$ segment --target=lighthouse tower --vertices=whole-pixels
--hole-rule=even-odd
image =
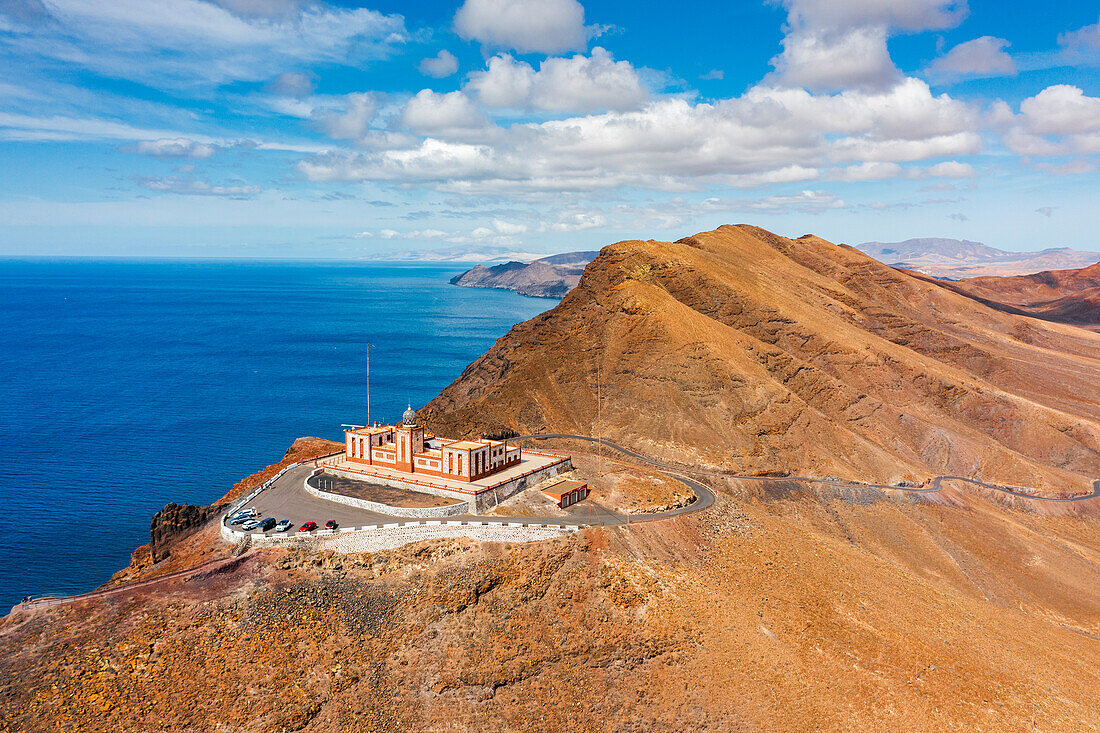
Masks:
[[[424,452],[424,438],[425,432],[423,427],[417,424],[417,416],[410,404],[402,416],[401,424],[394,427],[396,450],[396,463],[395,468],[402,471],[412,472],[414,464],[414,455]]]

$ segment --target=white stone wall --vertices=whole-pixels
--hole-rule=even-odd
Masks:
[[[423,520],[418,522],[392,523],[379,526],[272,535],[243,532],[221,524],[221,537],[234,544],[247,537],[258,547],[289,546],[307,544],[316,549],[332,549],[339,553],[370,552],[396,548],[409,543],[432,539],[466,537],[480,541],[505,542],[530,542],[565,536],[580,530],[578,526],[542,524],[527,524],[520,522],[495,522]]]

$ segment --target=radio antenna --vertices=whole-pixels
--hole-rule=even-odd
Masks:
[[[367,425],[372,426],[370,411],[370,349],[371,345],[367,342],[366,347],[366,391],[367,413]]]

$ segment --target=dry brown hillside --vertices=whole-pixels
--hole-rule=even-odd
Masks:
[[[934,282],[942,287],[975,299],[994,308],[1059,322],[1100,327],[1100,262],[1088,267],[1078,269],[1046,271],[1025,275],[1006,277],[991,276],[968,278],[956,281],[937,281],[920,274],[915,276]]]
[[[879,481],[921,480],[933,474],[950,474],[1047,489],[1082,490],[1100,473],[1100,334],[1004,312],[885,265],[852,248],[808,236],[793,241],[752,226],[725,226],[675,242],[625,241],[605,247],[574,290],[553,310],[515,327],[426,408],[430,421],[443,433],[555,431],[604,435],[664,458],[753,472],[779,470]],[[597,380],[604,394],[598,415]]]
[[[843,492],[791,482],[773,485],[713,480],[719,501],[702,512],[662,522],[589,530],[568,538],[512,546],[442,539],[371,554],[342,555],[273,549],[250,553],[218,571],[52,608],[21,610],[0,621],[0,731],[216,731],[651,731],[1082,731],[1100,728],[1094,685],[1100,671],[1100,535],[1095,517],[1100,498],[1063,506],[989,496],[952,488],[938,494]]]

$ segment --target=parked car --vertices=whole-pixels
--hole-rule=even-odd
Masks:
[[[332,530],[338,528],[338,523],[334,520],[330,519],[325,523],[325,528]]]
[[[262,531],[266,531],[271,529],[276,526],[277,520],[273,517],[267,517],[261,521],[259,527]]]
[[[307,532],[315,530],[318,526],[316,522],[310,521],[300,526],[299,529],[300,532]]]
[[[294,524],[288,519],[284,519],[279,522],[275,527],[275,531],[279,532],[283,532],[289,530]]]
[[[261,520],[251,519],[246,521],[241,525],[241,529],[245,531],[251,531],[255,529],[260,526]]]
[[[247,520],[251,518],[255,518],[258,514],[257,510],[253,508],[242,510],[231,515],[229,519],[230,523],[239,523]],[[239,522],[235,520],[241,520]]]

